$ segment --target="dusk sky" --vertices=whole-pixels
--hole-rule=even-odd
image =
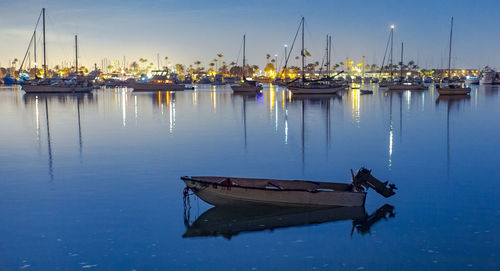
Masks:
[[[421,68],[440,67],[447,62],[448,41],[451,15],[455,17],[453,45],[453,68],[481,68],[487,65],[498,68],[500,63],[500,37],[498,33],[500,23],[497,14],[500,9],[500,1],[395,1],[263,1],[200,0],[186,1],[140,1],[118,0],[106,1],[84,0],[80,1],[44,0],[9,1],[1,0],[0,19],[0,66],[7,66],[9,60],[16,58],[21,60],[24,55],[36,21],[42,7],[47,8],[47,41],[49,66],[74,61],[74,35],[79,34],[79,62],[90,67],[95,63],[100,64],[103,58],[121,61],[125,55],[128,64],[143,57],[156,64],[156,54],[160,53],[160,59],[168,55],[170,63],[190,64],[199,59],[204,67],[221,52],[226,62],[236,61],[241,44],[243,34],[247,34],[247,53],[250,64],[256,64],[263,68],[266,54],[279,55],[278,64],[282,60],[284,44],[291,45],[301,17],[306,16],[306,47],[312,56],[307,62],[320,61],[324,54],[325,34],[333,35],[334,63],[342,62],[347,57],[359,62],[364,54],[367,63],[381,64],[391,24],[395,25],[394,58],[399,62],[401,42],[405,43],[405,62],[414,59]],[[293,56],[300,55],[296,46]]]

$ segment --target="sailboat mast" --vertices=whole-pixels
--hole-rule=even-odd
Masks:
[[[284,47],[285,53],[285,58],[284,56],[285,62],[283,70],[284,68],[284,81],[286,84],[287,80],[287,62],[288,58],[287,51],[287,47],[286,43]]]
[[[36,79],[37,69],[37,65],[36,61],[37,63],[36,47],[36,30],[35,28],[34,39],[34,62],[35,76],[34,76]]]
[[[327,72],[327,76],[329,76],[329,39],[328,41],[329,35],[326,35],[326,62]]]
[[[448,82],[452,81],[451,80],[451,60],[452,42],[453,24],[453,17],[451,17],[451,23],[450,34],[449,47],[449,51],[448,68]]]
[[[76,34],[75,36],[75,71],[77,74],[78,76],[78,39]]]
[[[245,60],[246,54],[245,56],[246,46],[245,48],[246,44],[245,45],[246,41],[246,35],[244,35],[243,38],[243,64],[241,72],[242,72],[242,80],[245,80],[245,72],[244,74],[245,66]]]
[[[47,78],[47,73],[46,56],[46,37],[45,20],[45,8],[42,9],[43,15],[43,49],[44,61],[43,59],[44,67],[44,78]]]
[[[393,79],[393,41],[394,29],[394,25],[391,25],[391,41],[390,58],[390,71],[391,83]]]
[[[404,53],[403,41],[401,44],[401,57],[400,66],[401,64],[400,68],[401,80],[403,80],[403,51]]]
[[[329,39],[328,44],[329,42],[328,48],[329,46],[328,53],[328,77],[330,77],[331,63],[331,58],[332,48],[331,50],[332,44],[331,40],[331,36],[330,34]]]
[[[305,56],[304,39],[304,17],[302,17],[302,50],[301,54],[302,58],[302,78],[304,82],[305,80]]]

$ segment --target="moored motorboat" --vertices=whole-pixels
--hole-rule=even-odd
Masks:
[[[172,79],[168,78],[168,70],[157,70],[152,72],[152,78],[150,79],[143,78],[138,81],[132,82],[130,86],[132,87],[134,91],[182,91],[186,89],[186,86],[183,84],[179,84],[175,83]]]
[[[180,178],[185,182],[187,189],[192,191],[203,200],[210,204],[217,206],[235,206],[268,205],[292,207],[311,207],[315,208],[326,207],[336,207],[363,206],[366,198],[366,189],[372,188],[385,197],[389,197],[395,194],[394,189],[396,189],[395,185],[381,182],[372,176],[370,171],[365,168],[361,168],[356,175],[352,174],[352,183],[338,183],[294,180],[286,180],[228,177],[202,176],[184,176]]]

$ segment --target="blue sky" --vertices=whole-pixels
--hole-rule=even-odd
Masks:
[[[142,58],[156,63],[156,54],[169,57],[169,63],[191,64],[198,59],[206,66],[219,53],[223,53],[225,62],[236,61],[243,33],[247,35],[247,53],[250,64],[265,65],[267,54],[283,56],[283,44],[291,44],[301,16],[306,18],[306,47],[313,56],[308,61],[321,60],[324,52],[325,34],[333,35],[334,62],[345,61],[346,56],[358,62],[364,54],[368,63],[381,64],[390,25],[395,23],[395,59],[399,59],[401,42],[405,43],[405,61],[414,60],[422,67],[439,67],[446,64],[450,17],[455,16],[453,52],[453,67],[458,68],[478,68],[487,65],[500,68],[500,39],[497,32],[500,27],[500,20],[496,19],[500,1],[339,1],[233,1],[221,0],[203,1],[199,0],[185,1],[105,1],[83,0],[79,1],[43,0],[11,1],[0,0],[2,5],[0,12],[0,66],[6,66],[9,59],[23,57],[37,17],[42,7],[47,7],[48,54],[49,65],[74,61],[73,42],[75,33],[79,36],[80,57],[79,61],[85,65],[100,64],[102,58],[121,61],[125,55],[128,62]]]

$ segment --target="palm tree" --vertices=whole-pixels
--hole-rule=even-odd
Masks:
[[[136,72],[138,70],[139,66],[139,64],[135,61],[133,61],[130,65],[131,69],[132,67],[133,72]]]
[[[223,57],[223,54],[221,53],[217,54],[217,55],[219,58],[220,61]]]
[[[217,69],[217,62],[218,60],[217,59],[213,59],[213,62],[215,66],[215,69]]]

